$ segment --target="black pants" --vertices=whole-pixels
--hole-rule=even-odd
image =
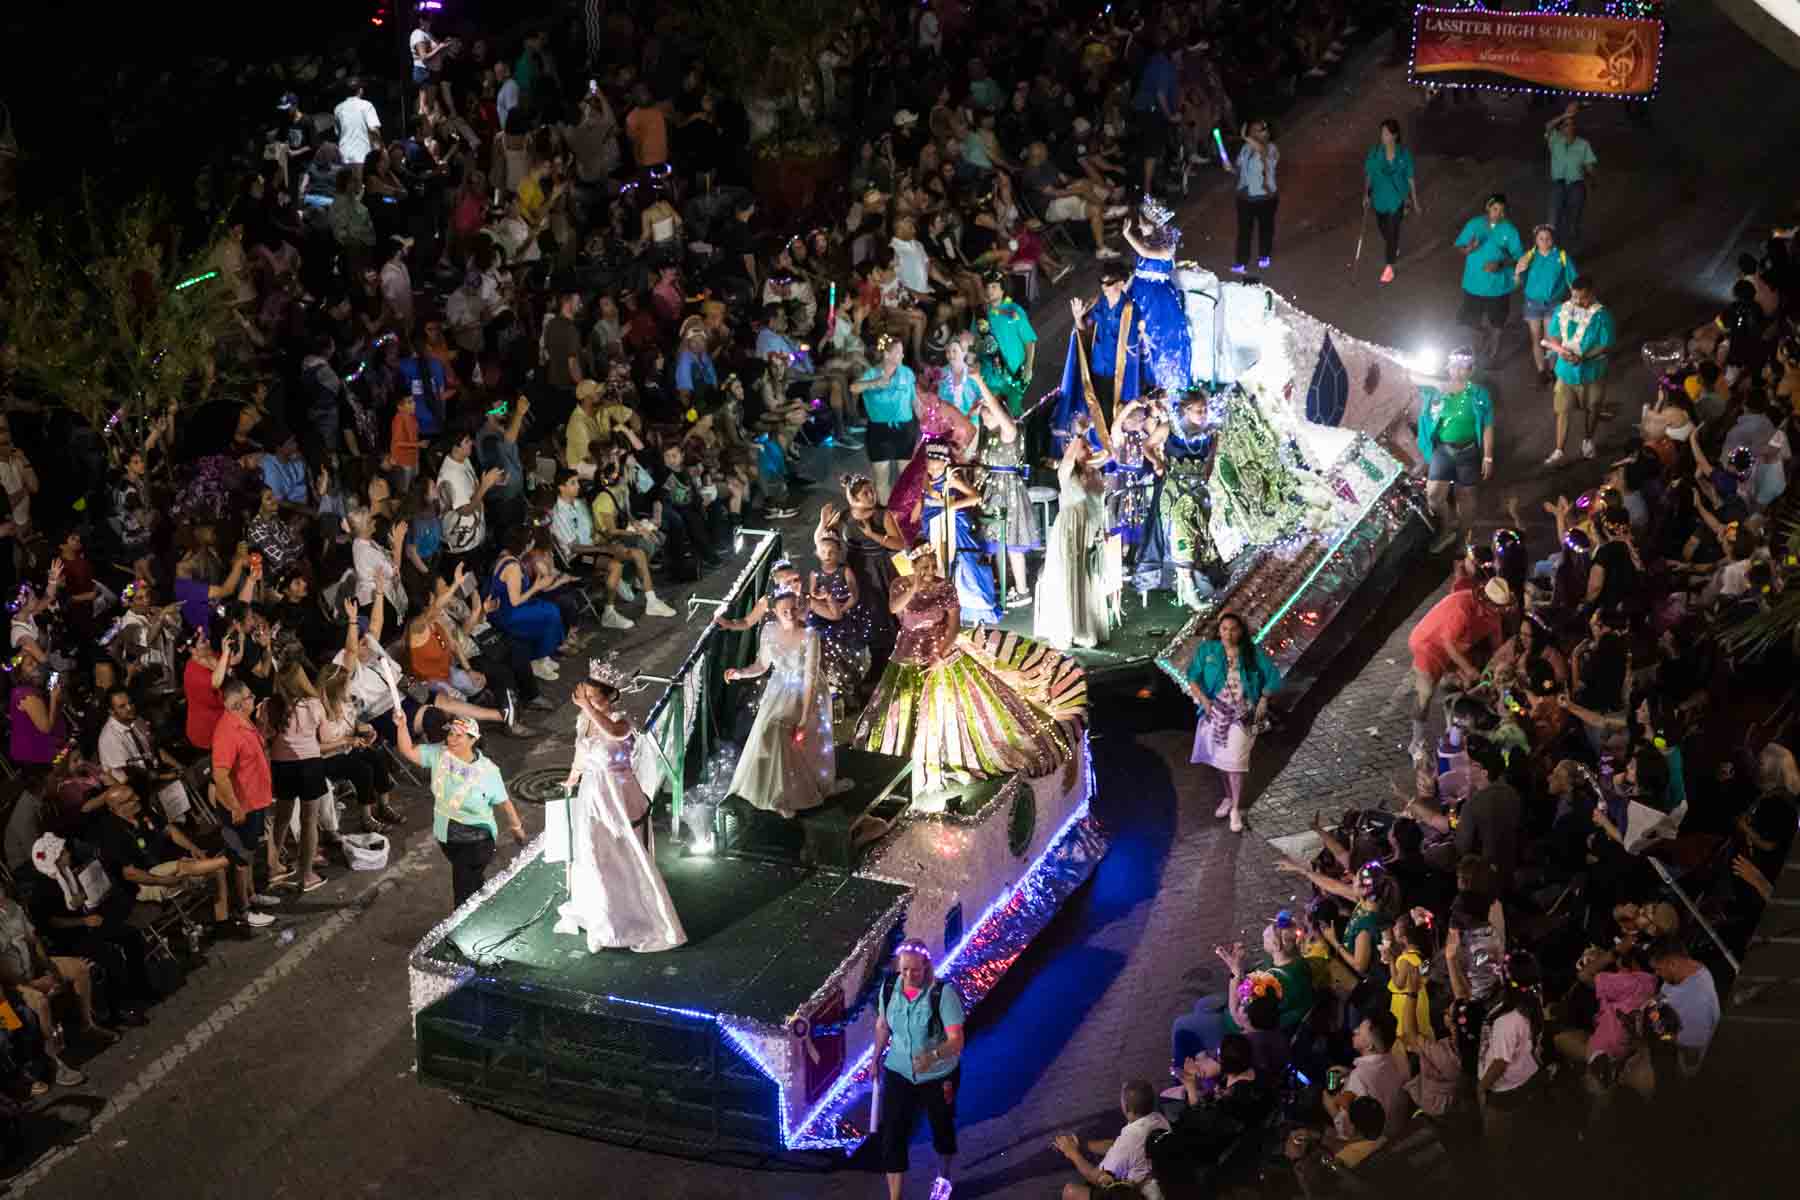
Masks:
[[[1403,208],[1389,213],[1375,212],[1376,220],[1385,243],[1385,264],[1391,266],[1397,261],[1399,250],[1399,241],[1404,212]]]
[[[908,1147],[919,1110],[924,1108],[930,1124],[933,1147],[941,1155],[952,1155],[957,1149],[955,1126],[955,1098],[960,1086],[960,1065],[942,1079],[915,1084],[890,1069],[883,1068],[883,1090],[879,1132],[881,1172],[893,1174],[903,1173],[909,1168]]]
[[[143,934],[136,928],[120,920],[110,920],[98,928],[83,927],[61,930],[48,939],[53,954],[81,958],[100,967],[107,981],[106,994],[96,997],[96,1009],[104,1015],[115,1016],[122,1009],[144,1009],[155,997],[149,983],[145,962],[147,947]]]
[[[366,807],[374,805],[380,797],[387,795],[393,787],[389,763],[384,751],[377,747],[359,747],[323,759],[325,777],[331,781],[343,780],[355,788],[359,805]]]
[[[1237,227],[1235,264],[1242,266],[1249,262],[1253,227],[1259,234],[1259,255],[1263,258],[1272,257],[1276,211],[1279,197],[1274,195],[1252,198],[1246,191],[1236,192]]]
[[[470,841],[440,842],[440,847],[451,865],[453,885],[453,907],[459,907],[484,885],[486,869],[496,855],[496,846],[492,835],[486,835],[477,840]]]
[[[509,639],[503,645],[495,647],[502,653],[492,653],[484,650],[471,658],[471,666],[486,677],[490,691],[497,697],[510,690],[522,703],[529,703],[538,696],[539,690],[529,668],[529,659],[524,651]]]

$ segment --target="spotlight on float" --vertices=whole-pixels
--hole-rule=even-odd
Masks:
[[[1403,360],[1411,373],[1423,376],[1437,376],[1443,373],[1445,357],[1442,351],[1435,346],[1427,344]]]

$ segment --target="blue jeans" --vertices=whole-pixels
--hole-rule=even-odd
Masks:
[[[1579,247],[1586,188],[1583,181],[1570,182],[1553,180],[1551,186],[1548,222],[1555,231],[1557,241],[1564,249],[1573,250]]]
[[[1216,1051],[1226,1031],[1227,999],[1225,993],[1215,993],[1199,998],[1190,1014],[1175,1018],[1171,1030],[1171,1061],[1178,1069],[1187,1057],[1204,1052]]]

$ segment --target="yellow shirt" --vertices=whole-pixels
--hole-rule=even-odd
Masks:
[[[534,224],[541,220],[547,206],[548,198],[542,187],[542,174],[527,175],[519,184],[517,190],[521,217],[529,223]]]
[[[607,435],[606,425],[598,412],[591,415],[578,406],[571,413],[566,427],[565,448],[565,460],[571,469],[588,459],[591,442],[605,442]]]
[[[595,495],[590,507],[597,538],[603,534],[609,539],[621,532],[621,525],[629,523],[631,517],[629,511],[621,511],[618,501],[609,489],[603,488]]]

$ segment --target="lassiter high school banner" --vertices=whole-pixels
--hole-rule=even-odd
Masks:
[[[1567,93],[1600,98],[1643,99],[1656,92],[1663,29],[1661,21],[1542,13],[1512,13],[1421,7],[1415,10],[1410,81],[1421,85]]]

